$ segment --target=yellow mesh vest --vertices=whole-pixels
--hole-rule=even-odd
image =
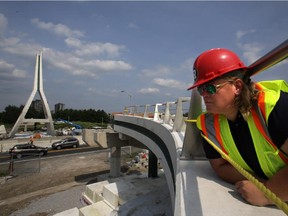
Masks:
[[[222,115],[213,115],[208,113],[204,113],[197,118],[197,126],[200,130],[205,131],[207,136],[216,144],[221,148],[221,142],[226,152],[227,152],[230,157],[242,167],[248,171],[252,172],[252,169],[247,165],[242,157],[239,152],[233,139],[226,117]],[[256,153],[261,167],[263,171],[268,178],[272,176],[280,169],[286,165],[283,159],[279,155],[279,150],[264,137],[255,123],[252,114],[248,118],[248,126],[250,130]],[[288,93],[288,86],[285,81],[279,80],[274,81],[268,81],[257,83],[260,87],[264,94],[263,100],[257,105],[264,106],[265,113],[265,117],[264,121],[267,123],[270,114],[278,100],[280,96],[280,90]],[[220,141],[215,132],[215,121],[219,121],[220,129]],[[259,118],[259,116],[254,114],[254,118]],[[285,159],[287,162],[288,160],[286,157]],[[212,115],[215,118],[211,118]],[[269,137],[269,134],[266,135]]]

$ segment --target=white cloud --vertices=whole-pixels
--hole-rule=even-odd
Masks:
[[[78,75],[89,76],[97,78],[101,74],[107,72],[118,73],[124,71],[128,71],[134,68],[133,66],[126,62],[121,60],[102,59],[98,59],[95,53],[90,55],[89,58],[76,55],[75,52],[62,52],[49,48],[41,47],[40,45],[32,43],[24,43],[18,38],[7,38],[9,39],[0,40],[0,47],[2,47],[2,51],[20,56],[24,56],[28,57],[34,56],[38,50],[43,50],[43,59],[47,64],[48,67],[53,67],[63,72],[73,75]],[[75,46],[82,44],[78,39],[68,41]],[[106,51],[112,53],[114,51]],[[105,50],[110,49],[106,47]],[[117,51],[114,52],[117,53]]]
[[[105,72],[113,72],[118,73],[122,71],[127,71],[133,69],[133,66],[123,61],[119,60],[102,60],[96,59],[90,60],[85,58],[81,58],[76,56],[71,53],[65,53],[46,48],[44,51],[44,58],[48,61],[50,65],[65,72],[69,74],[86,76],[97,77],[101,74]]]
[[[261,51],[265,48],[260,44],[256,42],[252,43],[245,43],[241,41],[243,41],[243,37],[252,33],[257,32],[253,29],[249,29],[251,30],[238,30],[236,33],[236,38],[238,42],[237,45],[243,52],[243,57],[247,62],[247,66],[248,66],[257,60],[260,56]]]
[[[55,68],[51,71],[60,71],[60,73],[64,73],[72,75],[83,76],[97,78],[104,73],[119,73],[133,69],[132,65],[126,62],[115,58],[121,54],[121,51],[126,49],[125,46],[111,43],[103,43],[93,42],[89,43],[79,40],[79,37],[84,36],[83,32],[76,30],[72,30],[68,27],[62,24],[58,24],[56,25],[50,22],[45,23],[37,19],[32,19],[31,22],[40,28],[54,33],[58,35],[67,37],[65,40],[66,45],[73,49],[68,52],[63,52],[43,46],[38,44],[25,41],[18,37],[4,38],[0,40],[0,45],[1,51],[19,56],[29,57],[29,59],[36,54],[36,51],[43,50],[43,61],[46,67]],[[23,77],[27,74],[21,70],[15,70],[9,74],[10,76]],[[2,21],[5,20],[2,15]],[[1,13],[0,15],[0,23],[1,21]],[[101,55],[101,58],[98,56]]]
[[[150,69],[144,69],[141,71],[141,75],[143,75],[147,77],[157,77],[162,76],[164,77],[170,74],[171,74],[171,69],[169,67],[161,65],[159,65],[154,68]]]
[[[157,85],[165,87],[180,89],[186,89],[188,85],[183,82],[177,81],[179,80],[170,79],[155,78],[152,82]]]
[[[85,63],[82,64],[85,66],[97,68],[106,71],[121,70],[131,70],[132,68],[133,67],[129,64],[122,61],[104,60],[94,60],[90,61],[86,61]]]
[[[14,69],[12,72],[13,77],[21,78],[25,78],[27,75],[27,73],[25,71],[17,69]]]
[[[0,60],[0,72],[1,70],[0,77],[2,79],[6,79],[21,78],[25,78],[27,76],[27,72],[24,71],[16,68],[15,65],[10,64],[4,61],[5,60]]]
[[[256,43],[239,44],[238,45],[243,51],[243,57],[247,60],[248,64],[247,66],[248,66],[257,60],[260,56],[261,51],[265,48],[259,44],[255,42]]]
[[[68,37],[70,38],[65,39],[65,42],[68,47],[79,48],[83,45],[82,44],[81,40],[77,39],[78,38],[74,38]]]
[[[12,38],[5,38],[0,40],[0,46],[2,47],[6,47],[13,46],[21,41],[19,40],[21,39],[14,37],[10,37]]]
[[[159,93],[160,92],[159,89],[155,88],[143,88],[137,91],[142,94],[146,94]]]
[[[50,22],[46,22],[41,21],[37,18],[33,18],[35,19],[31,19],[31,23],[34,24],[35,24],[35,26],[41,29],[43,29],[53,33],[59,36],[70,37],[74,37],[78,38],[79,37],[83,37],[84,35],[85,34],[81,31],[77,30],[73,30],[66,26],[67,25],[59,24],[54,24]]]
[[[0,40],[0,43],[1,51],[4,52],[11,54],[15,54],[17,56],[23,56],[27,57],[28,56],[30,57],[35,55],[37,51],[41,50],[43,48],[39,45],[34,43],[24,43],[20,40],[22,39],[17,37],[12,37],[10,38],[5,38]]]
[[[242,39],[245,35],[252,33],[253,33],[256,31],[253,29],[249,30],[245,30],[247,31],[242,30],[238,30],[236,33],[236,39],[238,40]]]
[[[109,57],[115,57],[119,56],[121,51],[125,49],[125,46],[121,45],[118,45],[110,43],[86,43],[86,44],[77,39],[73,38],[69,38],[65,40],[65,41],[68,46],[73,48],[77,48],[75,51],[75,52],[78,56],[97,55],[105,55],[105,54]]]

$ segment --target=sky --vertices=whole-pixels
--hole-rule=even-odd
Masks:
[[[43,80],[44,92],[52,112],[56,103],[63,103],[67,109],[102,109],[107,113],[123,111],[125,105],[140,105],[162,103],[169,101],[176,101],[178,97],[190,97],[192,92],[187,90],[193,83],[193,62],[203,51],[213,48],[220,47],[229,49],[236,53],[247,66],[280,44],[288,38],[288,1],[174,1],[26,1],[0,1],[0,112],[4,111],[5,107],[9,105],[17,106],[25,105],[33,89],[36,52],[42,51],[43,63]],[[283,79],[288,81],[288,63],[286,59],[277,65],[252,77],[254,81],[277,79]],[[38,93],[34,99],[39,99]]]

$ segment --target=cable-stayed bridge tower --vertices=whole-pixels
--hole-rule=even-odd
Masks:
[[[33,124],[38,123],[44,124],[46,125],[48,134],[53,135],[55,135],[55,133],[53,121],[49,107],[47,100],[44,93],[43,87],[43,83],[42,62],[42,52],[40,51],[36,53],[35,75],[34,78],[34,84],[32,92],[15,124],[14,125],[10,133],[9,132],[9,137],[14,137],[20,126],[21,125]],[[37,92],[39,93],[43,108],[45,118],[41,119],[26,119],[25,117],[31,105],[33,100],[35,97]]]

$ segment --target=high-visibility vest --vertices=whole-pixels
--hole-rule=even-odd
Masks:
[[[266,81],[257,83],[256,87],[260,92],[257,104],[254,105],[247,120],[248,125],[256,153],[260,166],[264,173],[269,178],[275,174],[280,169],[288,164],[288,157],[282,153],[272,141],[269,134],[267,126],[269,116],[280,96],[280,90],[288,93],[288,86],[284,80],[277,80],[275,81]],[[197,126],[203,133],[206,136],[227,154],[230,158],[236,162],[243,168],[250,172],[254,172],[243,159],[237,148],[230,130],[227,118],[221,114],[202,113],[197,119]]]

